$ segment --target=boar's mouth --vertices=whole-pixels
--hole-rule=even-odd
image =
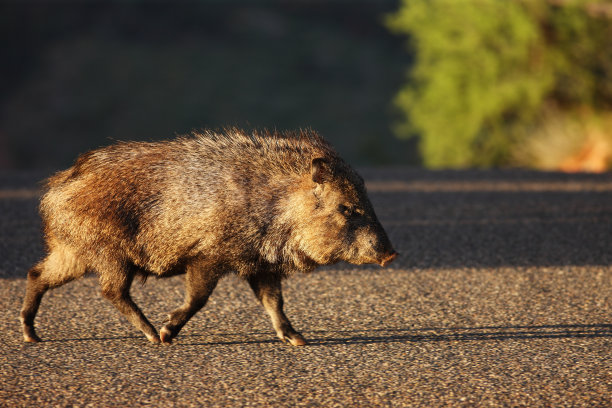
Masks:
[[[383,258],[379,263],[379,264],[381,267],[385,267],[395,260],[398,255],[398,253],[394,251],[392,251],[392,252]]]

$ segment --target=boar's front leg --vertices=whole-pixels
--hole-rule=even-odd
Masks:
[[[169,315],[167,322],[160,331],[160,338],[163,344],[170,344],[172,340],[193,315],[199,311],[206,303],[217,284],[221,275],[214,272],[208,267],[195,263],[187,266],[186,271],[185,283],[186,289],[184,304]]]
[[[266,311],[271,318],[273,326],[279,338],[283,341],[288,342],[295,346],[304,346],[306,342],[302,335],[293,329],[288,319],[283,311],[283,301],[281,287],[281,278],[273,274],[263,272],[247,278],[249,283],[256,296],[263,305]]]

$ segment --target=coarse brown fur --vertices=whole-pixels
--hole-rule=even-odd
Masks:
[[[204,304],[220,278],[233,271],[247,280],[271,317],[279,337],[296,345],[306,344],[303,337],[292,328],[282,309],[281,279],[298,271],[308,272],[320,265],[343,262],[388,264],[396,255],[369,202],[362,178],[343,161],[329,144],[314,131],[286,132],[246,132],[232,128],[219,132],[206,131],[166,142],[123,142],[81,155],[72,167],[51,177],[40,205],[48,255],[29,271],[22,318],[25,341],[39,341],[33,323],[41,298],[47,289],[59,286],[92,271],[98,274],[103,294],[152,342],[170,342],[184,325]],[[170,314],[167,324],[158,333],[130,298],[129,289],[134,277],[165,277],[186,273],[186,297],[184,305]]]

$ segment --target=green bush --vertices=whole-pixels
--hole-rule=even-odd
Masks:
[[[395,134],[401,138],[419,136],[421,152],[425,165],[432,168],[506,165],[512,163],[514,150],[549,116],[545,112],[587,109],[594,112],[609,110],[612,105],[612,3],[596,3],[592,1],[534,0],[403,0],[402,7],[386,21],[393,32],[409,35],[409,45],[416,58],[407,82],[397,95],[395,103],[403,115],[403,120],[395,125]]]

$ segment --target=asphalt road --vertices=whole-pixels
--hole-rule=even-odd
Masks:
[[[18,316],[25,285],[25,271],[43,254],[35,182],[42,174],[0,173],[0,328],[4,336],[0,354],[0,406],[282,406],[345,407],[386,406],[612,406],[612,215],[612,175],[574,176],[513,171],[479,172],[430,172],[406,169],[364,170],[375,208],[401,256],[387,269],[342,264],[285,281],[284,288],[287,314],[311,344],[297,349],[277,341],[265,313],[245,283],[231,276],[220,283],[204,310],[194,317],[171,346],[151,345],[100,295],[97,279],[92,276],[47,293],[36,321],[44,343],[22,344]],[[133,285],[132,296],[158,328],[166,313],[181,304],[183,291],[181,277]]]

